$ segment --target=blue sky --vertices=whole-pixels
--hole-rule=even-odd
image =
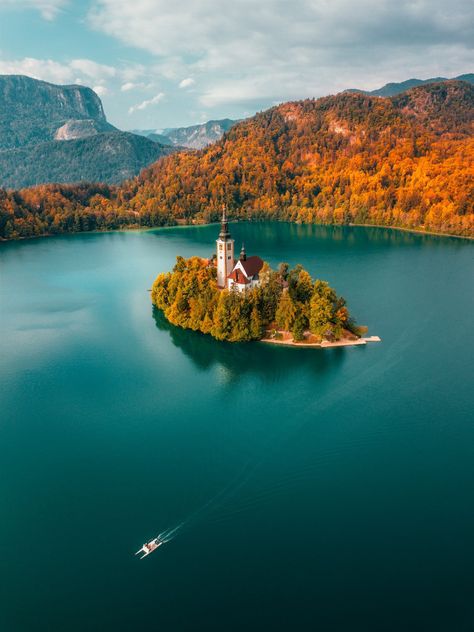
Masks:
[[[453,76],[474,70],[474,27],[472,0],[259,0],[45,0],[0,0],[0,74],[24,74],[56,83],[81,83],[95,89],[102,99],[109,121],[123,129],[156,129],[191,124],[215,118],[242,118],[282,101],[334,93],[349,87],[375,88],[389,81],[400,81],[412,77]]]

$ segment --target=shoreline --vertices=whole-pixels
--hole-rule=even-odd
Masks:
[[[377,342],[381,342],[381,338],[378,336],[370,336],[368,337],[364,337],[354,340],[342,340],[331,342],[327,341],[323,341],[320,343],[315,343],[295,342],[292,340],[279,340],[268,338],[264,338],[259,341],[264,343],[303,348],[328,348],[354,346],[364,346],[368,343]]]
[[[343,225],[337,224],[327,224],[327,226],[337,226],[360,227],[370,227],[388,229],[395,230],[423,235],[435,236],[440,237],[447,237],[459,239],[474,240],[474,236],[469,236],[457,235],[449,233],[438,233],[436,232],[404,227],[392,226],[388,226],[376,224],[366,224],[351,223]]]
[[[441,233],[411,228],[373,224],[367,224],[351,223],[347,224],[295,222],[285,220],[271,219],[266,220],[244,219],[237,218],[233,220],[229,220],[229,223],[258,223],[262,221],[300,225],[348,228],[353,227],[374,228],[401,231],[418,235],[424,235],[437,237],[461,239],[462,240],[474,241],[474,236],[458,235],[447,233]],[[217,222],[188,224],[178,223],[163,226],[147,227],[126,227],[108,230],[81,231],[73,232],[52,233],[7,239],[0,237],[0,243],[7,243],[45,238],[58,237],[65,237],[77,235],[118,233],[143,232],[177,228],[192,228],[205,227],[219,224],[218,220]]]

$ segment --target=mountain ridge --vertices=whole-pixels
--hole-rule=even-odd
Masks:
[[[181,127],[170,128],[151,130],[132,130],[132,132],[145,136],[153,141],[178,147],[184,147],[192,149],[201,149],[210,144],[220,139],[238,120],[225,118],[223,119],[212,119],[204,123]]]
[[[454,80],[455,81],[465,81],[469,83],[474,83],[474,73],[467,73],[451,78],[438,77],[422,80],[414,78],[400,82],[391,82],[386,84],[380,88],[370,91],[359,89],[347,89],[342,92],[357,93],[362,93],[367,95],[388,97],[389,96],[395,96],[401,93],[418,86]]]
[[[107,121],[101,99],[91,88],[75,84],[58,85],[21,75],[0,75],[0,186],[17,188],[50,182],[78,182],[86,179],[94,181],[102,180],[106,183],[117,183],[134,176],[143,168],[161,156],[169,153],[170,149],[150,140],[121,131]]]
[[[9,149],[54,140],[56,131],[65,125],[74,121],[83,122],[87,121],[92,131],[87,134],[117,130],[114,126],[107,122],[101,100],[91,88],[74,84],[68,85],[58,85],[21,75],[0,75],[0,149]]]
[[[121,186],[85,199],[82,190],[42,187],[7,194],[0,217],[0,235],[6,238],[67,231],[71,214],[75,217],[75,230],[89,230],[123,226],[156,226],[180,223],[201,223],[217,221],[224,203],[233,219],[267,219],[309,223],[380,225],[470,237],[474,237],[474,137],[474,85],[461,81],[449,81],[417,87],[394,97],[380,97],[347,92],[321,98],[283,103],[236,124],[218,141],[202,150],[172,154],[161,159]]]

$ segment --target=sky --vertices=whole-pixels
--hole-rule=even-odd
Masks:
[[[245,117],[283,101],[332,94],[348,88],[375,89],[391,81],[438,76],[450,77],[474,71],[474,6],[471,0],[96,0],[0,0],[0,74],[22,74],[60,84],[78,83],[92,87],[102,99],[108,120],[121,129],[157,129],[195,124],[212,119]]]

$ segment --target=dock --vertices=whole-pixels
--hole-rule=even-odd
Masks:
[[[305,348],[330,348],[335,347],[358,346],[365,345],[368,343],[381,342],[381,338],[378,336],[371,336],[367,337],[363,337],[355,340],[341,340],[332,342],[328,341],[323,341],[319,343],[294,342],[293,340],[280,340],[268,338],[265,338],[260,341],[266,343]]]

